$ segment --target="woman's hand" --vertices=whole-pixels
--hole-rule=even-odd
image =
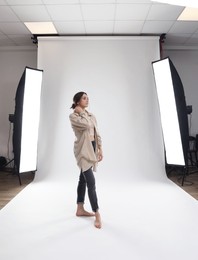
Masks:
[[[80,114],[83,110],[80,106],[76,106],[74,110],[74,112]]]
[[[98,162],[102,161],[103,157],[103,153],[101,147],[98,152]]]

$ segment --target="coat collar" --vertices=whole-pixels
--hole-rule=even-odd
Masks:
[[[93,116],[94,115],[85,109],[86,114],[89,116]],[[73,112],[77,115],[79,114],[77,113]]]
[[[90,116],[94,115],[85,109],[85,112]]]

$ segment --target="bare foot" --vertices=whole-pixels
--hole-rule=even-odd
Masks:
[[[96,212],[95,216],[96,218],[94,222],[95,227],[100,229],[102,227],[101,218],[99,212]]]
[[[77,210],[76,215],[77,216],[89,216],[87,217],[95,216],[95,214],[93,213],[88,212],[83,209],[79,209],[81,210]]]

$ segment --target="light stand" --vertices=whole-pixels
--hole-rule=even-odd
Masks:
[[[12,163],[14,163],[13,170],[12,168],[12,173],[17,175],[19,180],[19,184],[22,185],[21,178],[18,170],[17,169],[16,164],[14,160],[14,158],[10,160],[3,165],[4,169],[9,165]],[[14,114],[9,114],[9,118],[8,118],[10,122],[10,124],[14,123]]]
[[[15,164],[14,159],[15,158],[12,159],[5,164],[4,167],[8,166],[10,163],[14,162],[13,173],[13,174],[17,174],[19,180],[19,184],[22,185],[20,174]]]
[[[196,170],[192,171],[188,171],[189,174],[193,174],[197,172],[198,172],[198,164],[197,151],[197,147],[198,137],[196,134],[196,137],[193,136],[189,136],[189,160],[191,164],[190,166],[188,163],[188,168],[192,167],[192,168],[196,167]],[[192,112],[193,111],[192,106],[187,106],[187,114],[191,116]],[[189,131],[190,133],[191,123],[191,119],[190,117],[190,122]],[[195,157],[194,159],[192,153],[194,153]],[[195,162],[194,160],[195,158]]]

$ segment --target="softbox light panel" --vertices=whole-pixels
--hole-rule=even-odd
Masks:
[[[14,125],[13,134],[13,148],[15,164],[18,169],[19,173],[23,172],[32,171],[36,171],[37,159],[37,154],[38,132],[39,127],[40,107],[40,99],[41,93],[42,75],[43,71],[27,67],[26,67],[23,73],[17,88],[15,103]]]
[[[167,164],[184,166],[187,165],[188,142],[189,139],[188,122],[185,97],[184,92],[183,85],[175,67],[169,58],[166,58],[152,63],[156,85],[158,98],[161,117],[161,121],[164,140],[165,149],[166,155],[166,160]]]

